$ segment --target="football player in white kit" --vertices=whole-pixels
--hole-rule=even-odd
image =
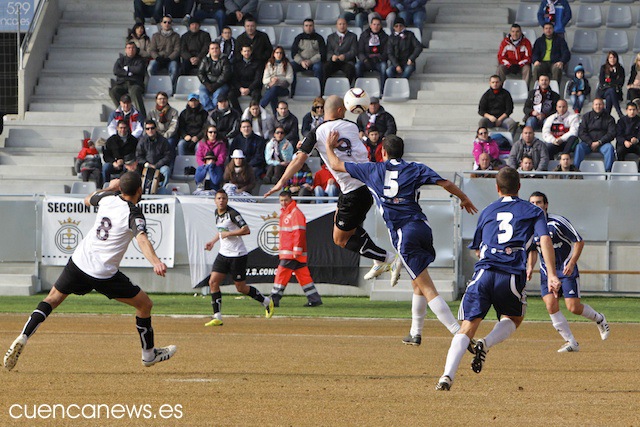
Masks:
[[[298,152],[287,168],[279,181],[265,194],[265,198],[282,189],[287,181],[302,167],[314,147],[335,178],[341,190],[334,222],[333,239],[335,244],[373,260],[374,264],[371,269],[363,278],[372,279],[391,269],[391,286],[397,284],[402,263],[397,256],[377,246],[362,226],[368,212],[373,203],[373,199],[365,184],[344,172],[336,172],[329,166],[325,142],[331,132],[335,130],[340,134],[341,145],[333,151],[342,162],[369,163],[368,151],[360,138],[357,125],[353,122],[344,119],[346,110],[342,98],[333,95],[328,97],[325,103],[324,122],[309,133],[302,142]]]
[[[152,302],[146,293],[133,283],[119,269],[120,263],[131,241],[135,237],[144,256],[151,263],[156,274],[164,277],[167,267],[157,256],[147,236],[145,216],[137,205],[142,196],[141,177],[137,172],[127,172],[118,179],[112,180],[107,189],[97,191],[87,196],[84,200],[86,206],[98,206],[96,221],[88,235],[81,241],[46,298],[40,302],[27,321],[21,333],[12,344],[4,358],[4,367],[8,370],[13,369],[28,340],[36,331],[40,325],[70,294],[83,295],[95,290],[110,298],[132,306],[136,309],[136,325],[142,345],[142,363],[146,368],[171,358],[177,350],[175,345],[159,348],[154,347],[154,333],[151,323],[151,314]]]

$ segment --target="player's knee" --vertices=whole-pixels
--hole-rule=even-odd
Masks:
[[[582,313],[583,309],[582,304],[581,304],[577,301],[570,300],[566,300],[566,305],[568,310],[573,314],[579,315]]]
[[[345,248],[349,239],[345,239],[340,236],[335,236],[334,234],[334,243],[338,246],[342,248]]]

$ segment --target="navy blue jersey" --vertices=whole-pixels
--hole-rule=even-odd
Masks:
[[[548,232],[552,240],[555,254],[556,263],[555,267],[559,278],[565,277],[562,272],[573,254],[573,243],[578,242],[583,240],[577,231],[564,216],[550,214],[547,219]],[[541,272],[546,276],[547,269],[543,258],[541,256]],[[577,265],[570,277],[576,277],[579,275]],[[540,237],[536,234],[535,241],[538,247],[538,251],[540,251],[539,244]]]
[[[388,228],[394,230],[400,228],[406,223],[412,221],[423,221],[427,219],[425,215],[417,202],[419,188],[423,185],[435,184],[439,181],[443,181],[442,177],[430,168],[423,164],[394,159],[381,163],[345,163],[345,168],[350,175],[365,183],[373,195]]]
[[[523,274],[526,270],[527,252],[534,240],[534,235],[540,236],[548,235],[546,219],[542,209],[517,197],[506,196],[492,203],[484,209],[480,215],[473,241],[469,246],[470,249],[480,250],[480,258],[475,267],[476,272],[481,269],[497,270],[512,274]]]

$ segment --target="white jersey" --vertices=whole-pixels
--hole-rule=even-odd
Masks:
[[[219,214],[217,208],[215,211],[215,220],[218,233],[229,231],[236,231],[247,225],[245,221],[242,217],[239,212],[227,205],[227,209],[223,214]],[[220,248],[218,254],[229,257],[238,257],[246,255],[248,253],[241,236],[232,236],[220,240]]]
[[[146,221],[139,207],[111,192],[103,192],[93,196],[90,200],[91,205],[99,207],[94,225],[89,233],[79,244],[72,256],[73,261],[85,274],[98,279],[107,279],[113,277],[117,272],[121,261],[132,239],[140,233],[146,233]]]
[[[343,194],[346,194],[365,185],[364,183],[345,172],[336,172],[330,167],[326,152],[326,147],[325,143],[331,131],[335,130],[339,132],[341,145],[333,150],[339,160],[344,162],[365,163],[369,162],[368,152],[364,142],[360,139],[358,126],[355,123],[344,119],[338,119],[324,122],[315,129],[310,131],[303,141],[300,150],[309,155],[315,146],[322,159],[335,178]]]

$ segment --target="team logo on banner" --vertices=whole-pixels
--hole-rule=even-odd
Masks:
[[[54,241],[57,248],[62,252],[66,254],[72,254],[83,237],[83,234],[78,227],[81,221],[76,221],[69,217],[66,220],[58,221],[61,226],[55,234]]]
[[[147,236],[154,249],[157,251],[161,245],[163,233],[162,230],[162,222],[158,220],[152,219],[146,219],[146,224]],[[136,239],[132,240],[134,248],[139,252],[142,253],[140,248]]]
[[[279,251],[279,215],[275,211],[271,214],[267,215],[260,215],[264,223],[258,232],[257,241],[259,247],[266,253],[270,255],[278,255]]]

